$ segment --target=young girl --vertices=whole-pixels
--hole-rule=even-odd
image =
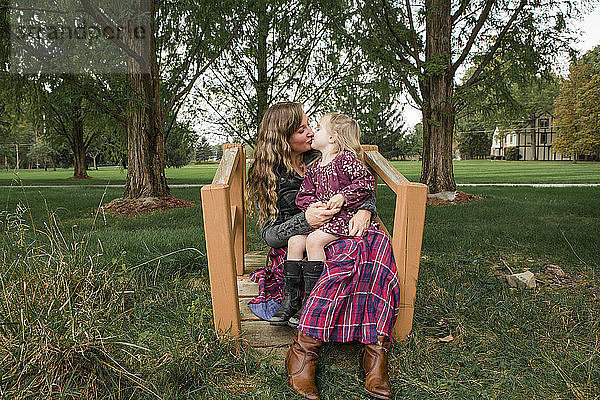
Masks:
[[[304,304],[319,278],[326,259],[324,247],[340,237],[349,237],[349,222],[355,213],[357,208],[375,189],[374,178],[361,161],[363,153],[360,143],[360,130],[356,121],[345,115],[337,113],[331,113],[322,117],[310,147],[321,152],[321,159],[316,161],[307,168],[305,177],[296,198],[296,205],[302,210],[306,210],[310,205],[315,203],[324,208],[339,210],[333,218],[319,228],[307,234],[294,236],[289,239],[287,261],[302,261],[306,250],[308,260],[303,266],[304,288]],[[302,307],[288,320],[288,325],[297,326],[302,311]]]

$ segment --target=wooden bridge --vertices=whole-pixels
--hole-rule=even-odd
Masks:
[[[296,329],[272,326],[256,317],[247,306],[248,300],[257,294],[257,285],[250,281],[247,274],[260,266],[265,266],[266,254],[246,253],[246,219],[244,203],[244,191],[246,176],[246,158],[244,148],[238,144],[225,144],[221,161],[211,184],[204,186],[201,190],[208,262],[215,328],[222,333],[246,339],[252,346],[268,351],[282,348],[290,343]],[[364,145],[367,164],[378,178],[384,181],[396,194],[395,213],[391,239],[401,290],[401,307],[393,332],[394,340],[404,341],[411,331],[420,257],[427,191],[426,185],[410,182],[389,163],[378,151],[377,146]],[[380,220],[382,229],[390,233]]]

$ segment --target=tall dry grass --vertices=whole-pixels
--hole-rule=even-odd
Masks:
[[[156,388],[127,369],[125,360],[130,357],[129,351],[137,345],[121,340],[111,323],[116,315],[124,314],[130,306],[128,280],[118,262],[104,260],[101,241],[92,242],[89,234],[80,233],[77,226],[65,228],[55,213],[49,211],[47,220],[37,227],[26,206],[19,204],[14,212],[2,211],[0,215],[1,238],[0,299],[0,397],[13,399],[38,398],[120,398],[117,388],[123,387],[143,392],[149,397],[157,397]]]

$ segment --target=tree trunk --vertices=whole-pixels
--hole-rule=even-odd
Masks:
[[[426,0],[426,39],[425,60],[428,66],[428,71],[423,80],[423,155],[420,182],[428,185],[430,193],[457,190],[453,175],[452,154],[453,131],[455,119],[455,111],[453,101],[453,74],[451,70],[451,27],[450,0]]]
[[[74,158],[74,174],[73,178],[80,179],[88,178],[87,171],[87,166],[83,133],[83,120],[80,106],[76,105],[73,109],[72,145],[72,149]]]
[[[131,199],[150,197],[164,197],[170,194],[166,181],[163,126],[160,97],[159,75],[155,47],[154,33],[155,1],[135,0],[136,5],[140,11],[151,17],[152,21],[148,22],[149,29],[147,29],[143,39],[126,36],[128,45],[135,51],[140,54],[147,64],[145,68],[132,58],[128,59],[128,72],[130,97],[138,101],[130,102],[130,110],[127,115],[127,150],[128,156],[126,185],[123,197]]]
[[[532,160],[537,161],[537,141],[536,132],[537,128],[538,127],[534,128],[532,133],[531,136],[531,144]]]
[[[93,160],[94,170],[98,170],[97,163],[97,158],[98,154],[96,153],[97,154],[92,154]]]
[[[16,156],[16,168],[18,171],[19,167],[19,161],[20,163],[19,156],[19,145],[17,144],[15,144]]]
[[[268,106],[268,90],[269,84],[267,74],[267,40],[269,28],[269,17],[267,14],[267,2],[261,2],[257,10],[258,25],[257,34],[258,32],[257,49],[257,66],[258,73],[256,86],[257,94],[257,106],[256,123],[258,131],[263,115]]]

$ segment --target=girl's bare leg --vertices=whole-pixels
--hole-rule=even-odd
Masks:
[[[338,238],[338,236],[328,233],[322,231],[317,229],[309,234],[306,238],[306,249],[309,261],[325,261],[326,259],[324,248],[325,246]]]
[[[299,261],[304,259],[304,254],[306,247],[307,235],[296,235],[288,239],[288,249],[287,260],[294,260]]]

